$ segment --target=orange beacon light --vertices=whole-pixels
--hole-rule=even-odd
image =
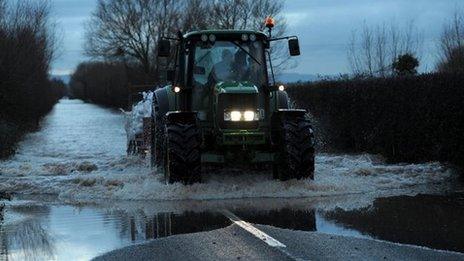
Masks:
[[[275,25],[275,21],[272,17],[268,16],[265,20],[265,26],[270,29],[271,27],[272,29]]]

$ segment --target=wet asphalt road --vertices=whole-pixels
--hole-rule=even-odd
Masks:
[[[348,210],[337,209],[327,212],[315,211],[307,208],[299,209],[286,208],[257,212],[236,210],[237,215],[230,212],[236,219],[232,218],[225,212],[220,212],[231,221],[230,225],[225,226],[224,217],[217,213],[212,216],[191,216],[182,222],[175,216],[170,216],[169,223],[175,230],[176,223],[185,226],[191,221],[206,220],[224,226],[210,231],[169,236],[155,239],[148,242],[112,251],[97,258],[94,260],[127,260],[133,258],[140,260],[347,260],[464,260],[464,231],[462,227],[464,216],[464,194],[460,192],[447,195],[424,195],[381,198],[376,199],[371,206],[364,209]],[[331,221],[341,225],[349,231],[338,228],[327,228],[326,222]],[[252,227],[251,230],[240,221]],[[360,231],[359,235],[352,231]]]
[[[464,260],[464,254],[435,250],[414,246],[397,244],[375,240],[332,235],[322,233],[298,231],[277,228],[270,226],[256,225],[257,228],[283,244],[285,246],[271,246],[235,224],[225,228],[206,232],[173,236],[156,240],[143,244],[128,247],[110,252],[93,260]]]

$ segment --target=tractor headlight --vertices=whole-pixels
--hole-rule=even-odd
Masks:
[[[227,121],[240,121],[242,116],[242,115],[240,111],[228,111],[224,112],[224,120]]]
[[[255,121],[259,120],[259,113],[258,111],[254,112],[256,111],[246,110],[248,111],[225,111],[224,114],[224,120],[227,121]]]
[[[253,121],[255,118],[255,112],[253,111],[245,111],[243,115],[245,121]]]
[[[240,121],[241,119],[241,112],[239,111],[231,111],[230,114],[230,120],[233,121]]]

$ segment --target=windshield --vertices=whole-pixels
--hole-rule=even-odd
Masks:
[[[195,86],[202,86],[215,84],[221,82],[236,81],[245,82],[249,82],[259,87],[265,83],[265,61],[263,61],[263,52],[262,43],[257,41],[253,42],[225,41],[217,41],[213,44],[204,45],[203,41],[196,44],[195,51],[193,77]]]

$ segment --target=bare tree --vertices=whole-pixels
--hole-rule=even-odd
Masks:
[[[286,21],[282,16],[283,0],[188,0],[184,1],[168,0],[99,0],[96,11],[92,15],[91,20],[87,23],[86,34],[87,40],[85,46],[86,54],[93,58],[106,60],[124,58],[124,61],[137,61],[147,76],[147,81],[155,78],[162,64],[156,56],[156,45],[161,36],[174,36],[180,28],[186,30],[199,29],[252,29],[256,30],[263,29],[264,19],[267,15],[274,16],[278,21],[274,31],[274,36],[280,36],[286,31]],[[271,50],[278,67],[288,64],[288,54],[283,51],[282,45],[276,44]],[[172,64],[172,58],[167,61],[167,65]]]
[[[233,29],[241,29],[264,30],[264,19],[269,16],[273,17],[276,21],[276,25],[273,29],[272,35],[275,37],[279,37],[284,35],[287,29],[287,23],[283,13],[284,3],[280,0],[213,0],[211,3],[209,23],[212,28]],[[283,42],[275,42],[270,49],[274,66],[277,72],[287,69],[295,65],[294,63],[290,63],[288,51],[287,51]]]
[[[394,73],[393,63],[397,60],[399,56],[406,54],[414,55],[416,57],[420,56],[422,37],[412,21],[402,28],[392,24],[388,26],[384,24],[370,28],[365,22],[360,32],[353,31],[348,43],[347,54],[348,61],[351,67],[353,74],[357,75],[385,77]]]
[[[208,23],[209,23],[207,14],[210,12],[210,1],[200,0],[186,0],[185,6],[185,10],[182,21],[182,26],[181,24],[182,31],[189,31],[194,30],[209,29]]]
[[[444,25],[442,33],[439,44],[440,54],[439,61],[436,68],[440,71],[464,71],[464,17],[462,13],[457,10],[454,14],[452,19]]]
[[[133,60],[138,62],[146,76],[145,82],[150,82],[156,77],[158,64],[156,57],[156,48],[159,37],[173,35],[181,26],[181,19],[182,17],[180,8],[184,3],[173,0],[99,0],[96,11],[92,15],[91,20],[87,23],[86,32],[87,41],[84,47],[87,55],[94,58],[109,60],[123,57],[125,62]]]
[[[248,4],[248,1],[242,0],[217,0],[212,2],[210,6],[210,10],[209,23],[213,28],[222,29],[244,29],[247,19],[247,11],[244,7]]]
[[[152,0],[137,0],[133,1],[117,0],[111,1],[103,0],[99,0],[96,11],[92,14],[92,18],[87,24],[86,40],[85,50],[86,54],[92,57],[109,59],[120,56],[127,56],[138,61],[147,75],[152,71],[152,54],[151,54],[154,36],[152,27],[153,23],[146,22],[154,18],[156,1]]]

